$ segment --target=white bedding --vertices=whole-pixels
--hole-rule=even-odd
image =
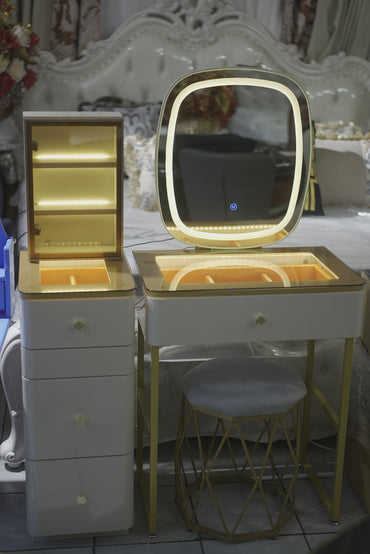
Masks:
[[[325,246],[352,268],[357,271],[370,268],[370,209],[354,207],[333,206],[325,208],[326,216],[303,216],[293,233],[275,246],[292,246],[296,247],[309,246]],[[158,211],[145,211],[133,208],[130,200],[125,197],[124,224],[124,250],[134,274],[136,271],[132,250],[168,249],[184,249],[184,244],[172,238],[165,229]]]

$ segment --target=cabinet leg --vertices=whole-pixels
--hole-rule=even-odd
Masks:
[[[159,398],[159,347],[152,347],[151,352],[151,388],[150,421],[150,463],[149,486],[149,531],[150,535],[155,535],[157,531],[157,477],[158,455],[158,420]]]

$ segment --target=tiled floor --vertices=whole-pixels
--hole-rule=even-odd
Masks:
[[[22,553],[26,552],[62,554],[174,554],[225,554],[229,552],[235,554],[303,554],[311,551],[321,544],[365,517],[365,513],[346,480],[344,482],[341,520],[339,525],[335,526],[329,521],[327,513],[307,479],[302,476],[298,481],[295,517],[289,521],[277,540],[269,539],[232,545],[208,538],[186,530],[174,502],[173,453],[173,444],[165,444],[160,449],[159,487],[158,502],[158,535],[154,538],[148,538],[142,501],[137,485],[135,489],[135,509],[134,526],[127,535],[45,539],[34,539],[27,534],[26,525],[25,473],[23,468],[17,471],[8,471],[1,462],[0,469],[0,554],[4,552]],[[329,487],[331,480],[330,474],[333,466],[333,456],[331,451],[311,446]],[[1,408],[4,415],[3,438],[7,432],[7,412],[3,400]]]

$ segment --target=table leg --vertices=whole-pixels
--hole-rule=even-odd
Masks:
[[[311,404],[312,394],[313,373],[314,361],[315,340],[307,340],[307,352],[306,375],[306,382],[307,392],[304,401],[304,405],[302,421],[301,443],[300,448],[300,454],[303,465],[307,462],[307,450],[308,438],[310,423]]]
[[[342,376],[341,393],[338,424],[337,432],[336,457],[334,475],[333,495],[330,513],[331,520],[335,523],[339,521],[340,506],[342,486],[344,461],[349,407],[351,382],[353,352],[354,342],[354,338],[347,338],[345,341]]]
[[[322,501],[327,509],[332,522],[336,524],[339,520],[345,450],[350,393],[354,339],[348,337],[345,341],[341,382],[341,391],[339,411],[337,413],[316,385],[313,376],[314,346],[314,341],[308,341],[307,370],[306,376],[307,392],[304,405],[304,411],[302,428],[301,459],[304,469],[310,478],[313,485],[320,496]],[[307,459],[307,449],[310,414],[310,407],[312,395],[314,395],[322,407],[335,425],[337,434],[333,488],[331,498],[327,493],[318,475]]]

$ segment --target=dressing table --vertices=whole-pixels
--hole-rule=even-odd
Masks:
[[[159,379],[159,350],[161,346],[252,341],[307,340],[307,360],[306,381],[308,392],[304,408],[303,427],[302,464],[328,510],[330,519],[338,523],[339,517],[351,375],[353,339],[360,335],[365,282],[360,277],[324,247],[281,248],[265,246],[279,241],[293,231],[302,213],[310,176],[312,138],[309,106],[305,93],[297,83],[286,76],[262,70],[239,68],[196,72],[181,79],[171,87],[163,103],[158,132],[156,158],[158,195],[163,223],[171,234],[186,245],[182,251],[135,251],[134,256],[144,285],[145,309],[139,314],[138,347],[137,469],[146,509],[150,534],[156,534]],[[333,492],[328,496],[308,458],[307,449],[311,396],[316,397],[334,425],[337,435]],[[339,411],[333,408],[316,385],[313,374],[315,339],[343,338],[345,342]],[[262,111],[275,106],[271,129],[260,129],[249,125],[247,100],[259,97]],[[144,343],[150,347],[151,379],[149,400],[144,393]],[[144,425],[148,428],[150,439],[150,461],[148,482],[143,467]],[[195,126],[191,108],[203,104],[207,128]]]

